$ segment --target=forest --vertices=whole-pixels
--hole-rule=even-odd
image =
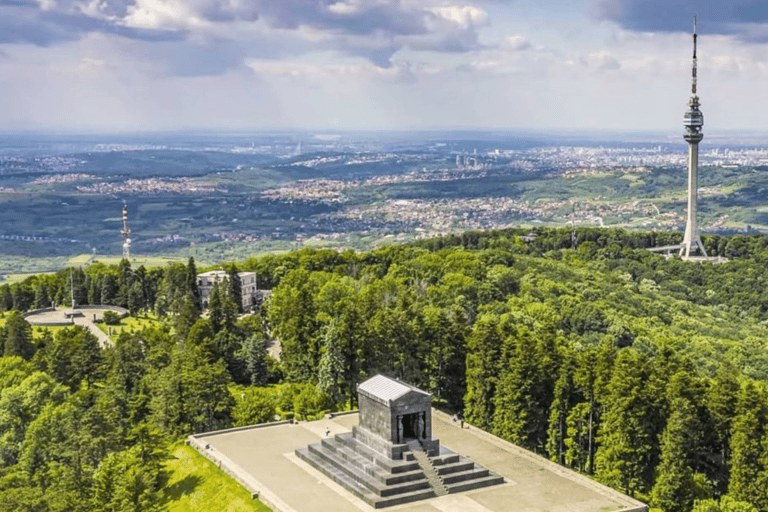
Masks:
[[[681,234],[592,228],[572,229],[538,228],[533,236],[519,229],[467,233],[360,252],[304,249],[224,264],[230,278],[213,290],[208,311],[201,313],[195,260],[154,268],[98,264],[34,276],[0,290],[0,511],[156,510],[171,444],[191,433],[282,418],[310,419],[329,410],[355,408],[356,385],[377,372],[398,378],[432,392],[437,406],[464,416],[468,422],[642,500],[663,512],[768,512],[768,287],[768,238],[760,235],[702,236],[708,253],[730,259],[720,264],[688,262],[647,251],[646,247],[679,242]],[[78,327],[32,328],[21,312],[68,302],[72,296],[78,304],[111,304],[125,307],[137,318],[153,318],[151,323],[121,333],[110,347],[100,348],[94,336]],[[238,270],[256,271],[269,297],[255,313],[238,311]],[[267,354],[267,341],[278,338],[283,350],[279,362]]]

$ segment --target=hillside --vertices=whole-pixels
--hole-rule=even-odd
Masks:
[[[665,512],[715,511],[735,500],[766,510],[768,486],[750,484],[768,477],[768,287],[768,239],[761,236],[703,237],[709,252],[730,258],[723,264],[685,262],[641,249],[675,239],[680,233],[538,228],[535,238],[523,237],[529,230],[477,231],[363,252],[305,249],[223,265],[230,276],[211,292],[210,311],[201,317],[194,260],[150,269],[100,264],[31,277],[19,283],[1,286],[0,371],[0,511],[34,507],[44,510],[140,510],[168,499],[169,443],[189,434],[283,417],[313,417],[326,411],[355,405],[355,385],[376,372],[397,377],[431,392],[440,406],[497,435],[644,500]],[[18,312],[73,294],[79,303],[108,303],[128,308],[137,316],[152,310],[153,322],[129,320],[113,346],[102,350],[88,333],[74,326],[34,335]],[[272,288],[271,298],[256,315],[238,315],[235,270],[257,271],[261,287]],[[266,355],[269,336],[279,337],[283,348],[280,363]],[[176,468],[171,481],[186,479]]]

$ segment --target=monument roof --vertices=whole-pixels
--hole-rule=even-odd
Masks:
[[[377,375],[369,379],[359,385],[358,390],[366,393],[382,400],[386,402],[390,402],[398,399],[410,392],[416,392],[430,397],[430,394],[413,386],[404,383],[381,375]]]

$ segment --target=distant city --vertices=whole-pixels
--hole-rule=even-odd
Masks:
[[[366,249],[383,244],[479,229],[545,225],[578,225],[673,230],[685,227],[687,151],[682,137],[660,136],[616,137],[619,141],[536,134],[408,133],[233,135],[158,135],[150,137],[72,137],[62,140],[15,136],[6,138],[0,148],[0,273],[55,267],[67,260],[50,260],[86,254],[108,257],[121,255],[121,207],[128,205],[133,255],[193,257],[210,262],[305,246]],[[702,143],[699,159],[700,227],[703,233],[768,232],[768,208],[761,190],[768,190],[768,144],[735,144],[730,137],[710,137]]]

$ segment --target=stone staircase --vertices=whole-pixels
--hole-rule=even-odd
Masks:
[[[442,479],[418,441],[409,441],[408,445],[415,459],[419,465],[436,496],[443,496],[448,494],[448,491],[444,484]]]
[[[373,507],[382,508],[503,483],[503,478],[444,448],[439,449],[439,455],[429,456],[417,440],[414,445],[402,445],[401,459],[394,459],[374,450],[356,438],[353,433],[345,433],[323,439],[295,452],[297,456]]]

